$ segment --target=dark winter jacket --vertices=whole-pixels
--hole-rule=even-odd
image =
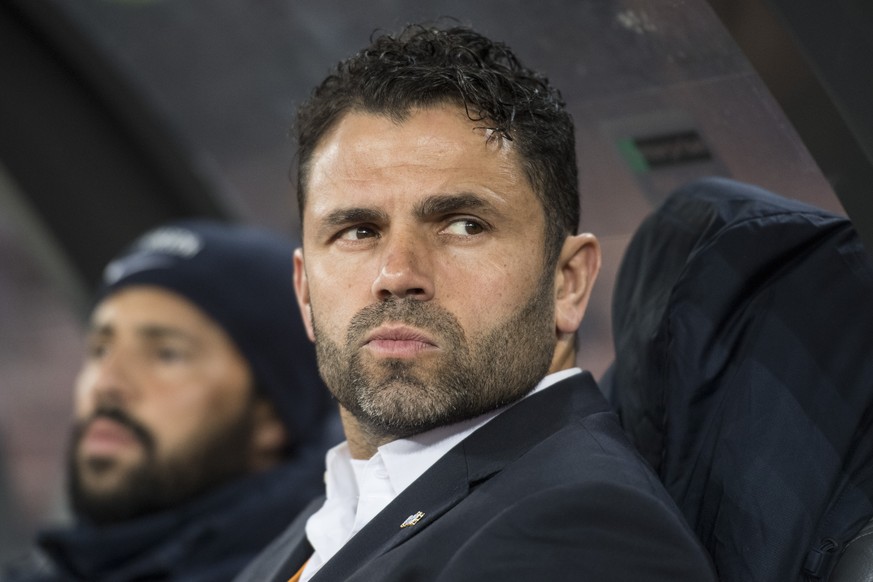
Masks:
[[[626,430],[653,466],[710,553],[723,582],[782,582],[826,579],[843,548],[873,514],[873,263],[850,222],[843,217],[727,179],[708,179],[693,183],[672,195],[636,232],[623,259],[613,297],[613,322],[617,356],[608,385]]]
[[[40,567],[30,563],[25,569],[13,567],[4,580],[10,582],[86,581],[90,582],[153,581],[216,582],[230,580],[274,537],[285,528],[310,500],[323,492],[323,454],[313,454],[311,458],[286,464],[274,470],[237,481],[177,509],[106,527],[96,527],[81,523],[71,528],[45,531],[39,535],[38,544],[43,554]]]

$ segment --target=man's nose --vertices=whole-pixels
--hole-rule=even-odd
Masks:
[[[88,364],[91,369],[91,374],[85,374],[86,382],[90,385],[85,387],[91,394],[91,399],[94,404],[107,405],[124,405],[134,396],[136,390],[124,355],[112,351],[103,355],[99,359]]]
[[[378,274],[373,283],[372,294],[381,301],[391,297],[424,300],[432,299],[435,289],[429,251],[425,242],[413,235],[392,235],[384,245]]]

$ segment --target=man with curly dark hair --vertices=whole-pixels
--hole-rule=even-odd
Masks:
[[[599,244],[593,234],[576,234],[579,214],[573,123],[559,94],[543,76],[522,66],[509,48],[466,28],[409,27],[396,36],[381,35],[367,48],[337,66],[298,111],[298,195],[304,246],[295,253],[295,290],[310,337],[315,342],[321,376],[339,403],[347,440],[327,453],[326,498],[316,501],[240,578],[249,580],[354,581],[623,580],[714,580],[708,559],[659,482],[630,445],[590,374],[575,367],[575,340],[600,263]]]

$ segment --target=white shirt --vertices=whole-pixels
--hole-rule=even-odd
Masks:
[[[458,443],[511,406],[510,405],[469,420],[437,428],[406,439],[398,439],[379,447],[375,455],[367,460],[352,459],[346,440],[329,450],[326,456],[326,500],[323,506],[306,521],[306,536],[315,551],[307,563],[301,577],[301,582],[306,582],[360,530],[406,488]],[[582,372],[578,367],[547,375],[524,398],[541,391],[564,379]]]

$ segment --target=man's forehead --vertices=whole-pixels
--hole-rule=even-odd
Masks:
[[[407,148],[419,154],[424,153],[432,155],[431,150],[441,151],[443,157],[449,157],[451,153],[474,144],[484,145],[487,141],[486,130],[479,128],[460,111],[450,108],[415,110],[401,120],[378,114],[363,112],[350,112],[337,122],[331,130],[320,140],[313,157],[316,164],[328,160],[335,163],[344,161],[349,153],[360,154],[362,160],[380,161],[374,155],[382,148],[400,142]]]
[[[217,325],[194,304],[179,294],[169,290],[149,285],[134,285],[121,289],[105,297],[94,307],[89,323],[89,333],[107,335],[130,331],[147,336],[193,335],[193,330]]]
[[[322,139],[310,162],[307,174],[305,214],[320,216],[332,210],[323,207],[327,202],[321,198],[326,194],[337,203],[366,206],[366,201],[370,196],[384,194],[384,188],[406,185],[409,196],[438,193],[443,179],[451,185],[441,193],[450,194],[465,191],[463,180],[470,180],[470,189],[476,190],[495,182],[495,188],[515,189],[529,185],[510,141],[489,138],[490,131],[471,121],[462,110],[453,106],[414,110],[406,119],[399,121],[380,115],[363,112],[350,112]],[[420,191],[420,186],[429,188],[427,192]]]

